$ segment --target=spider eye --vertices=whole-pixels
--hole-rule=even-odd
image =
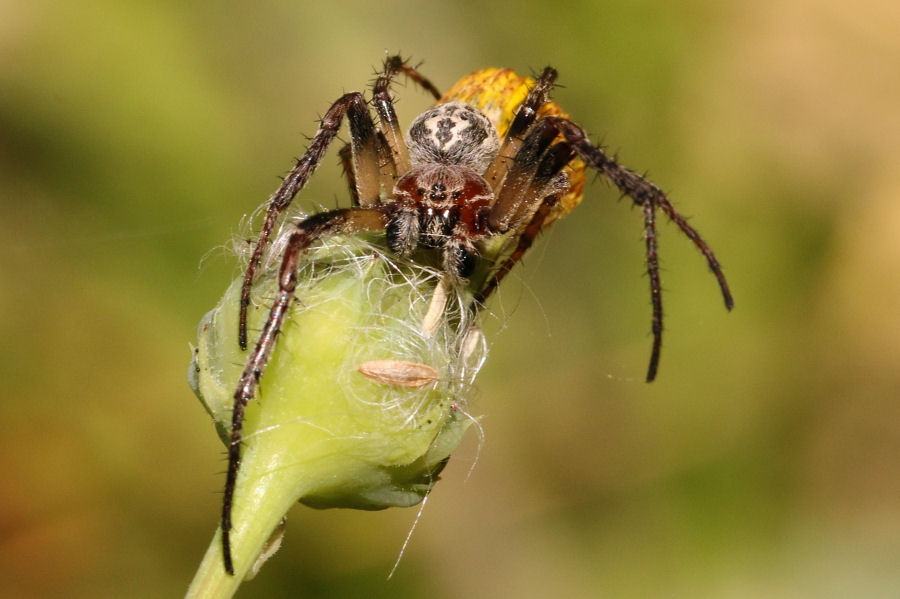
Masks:
[[[420,188],[417,189],[417,192],[419,196],[423,196],[425,193],[425,189],[420,187]]]

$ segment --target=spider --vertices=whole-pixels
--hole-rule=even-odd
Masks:
[[[277,220],[312,176],[346,117],[351,140],[340,152],[354,206],[317,213],[294,225],[284,249],[278,274],[278,289],[264,325],[248,357],[234,394],[228,465],[221,523],[225,571],[233,575],[230,539],[232,502],[241,458],[242,429],[245,407],[254,397],[293,298],[302,253],[319,240],[331,236],[383,231],[389,250],[404,258],[421,247],[437,254],[441,270],[451,285],[464,286],[474,271],[481,248],[490,240],[502,236],[511,237],[511,248],[474,292],[471,310],[477,312],[538,235],[560,212],[558,205],[571,188],[566,166],[579,160],[610,181],[642,210],[652,308],[652,348],[646,381],[653,381],[657,373],[662,339],[662,300],[657,249],[656,210],[661,210],[700,249],[719,284],[727,310],[734,305],[726,279],[710,247],[652,182],[619,164],[590,140],[582,128],[565,116],[545,110],[558,72],[549,66],[543,70],[521,103],[503,137],[484,113],[468,103],[443,98],[435,86],[398,55],[387,58],[372,87],[371,103],[377,116],[377,125],[363,92],[348,92],[336,100],[320,120],[320,125],[309,146],[270,199],[259,236],[246,270],[241,289],[238,338],[242,351],[247,349],[247,314],[254,278]],[[434,96],[438,103],[415,118],[403,137],[390,93],[392,81],[401,74]]]

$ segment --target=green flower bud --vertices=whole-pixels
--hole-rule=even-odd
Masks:
[[[484,358],[484,343],[466,308],[472,297],[445,284],[438,269],[400,260],[357,238],[334,238],[303,256],[295,299],[261,381],[257,397],[247,406],[243,428],[242,456],[234,495],[231,538],[235,577],[224,573],[220,530],[215,535],[188,597],[229,597],[252,567],[291,506],[298,501],[316,508],[345,507],[369,510],[418,504],[428,493],[472,420],[464,410],[466,394]],[[234,280],[217,306],[202,319],[189,373],[190,385],[215,421],[220,437],[228,444],[235,388],[248,354],[239,348],[237,337],[241,279]],[[277,291],[277,263],[257,275],[248,322],[251,344],[268,316],[270,301]]]

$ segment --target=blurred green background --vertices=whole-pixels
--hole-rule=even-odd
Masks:
[[[667,334],[657,383],[642,383],[651,344],[640,213],[600,180],[588,185],[584,205],[546,234],[492,306],[500,318],[487,323],[493,347],[470,408],[483,416],[484,444],[472,433],[435,489],[394,579],[385,580],[417,512],[413,509],[380,512],[293,510],[283,549],[239,597],[900,597],[900,41],[900,5],[891,0],[836,0],[520,3],[275,2],[1,2],[0,9],[0,331],[4,396],[0,408],[0,597],[177,597],[183,594],[216,526],[225,464],[222,444],[184,379],[197,321],[216,301],[237,269],[225,249],[243,217],[266,199],[316,126],[315,120],[341,92],[365,87],[387,51],[411,56],[442,90],[464,74],[486,66],[509,66],[525,73],[552,63],[562,74],[554,97],[588,130],[636,170],[649,171],[714,247],[732,284],[737,308],[728,315],[701,257],[673,226],[661,227]],[[306,208],[347,203],[334,154],[301,198]],[[429,101],[411,86],[397,86],[404,123]]]

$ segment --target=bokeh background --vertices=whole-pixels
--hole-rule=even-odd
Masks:
[[[292,511],[282,550],[239,597],[727,597],[899,597],[900,584],[900,4],[890,0],[637,1],[552,3],[426,2],[20,2],[0,0],[0,381],[0,597],[181,597],[216,527],[224,467],[223,447],[184,379],[196,325],[237,271],[224,246],[238,232],[241,219],[266,199],[316,126],[315,120],[341,92],[364,87],[388,51],[412,57],[442,90],[477,67],[508,66],[527,73],[552,63],[562,74],[554,98],[625,163],[659,181],[715,249],[732,284],[737,308],[728,315],[701,257],[673,226],[661,227],[667,334],[658,381],[642,383],[650,347],[647,281],[643,271],[640,213],[600,180],[588,186],[584,204],[545,235],[493,305],[500,317],[487,323],[493,349],[470,408],[483,416],[484,440],[470,434],[433,492],[397,573],[385,581],[417,512]],[[306,208],[346,203],[346,190],[332,155],[301,199]],[[397,86],[404,123],[429,101],[411,86]]]

